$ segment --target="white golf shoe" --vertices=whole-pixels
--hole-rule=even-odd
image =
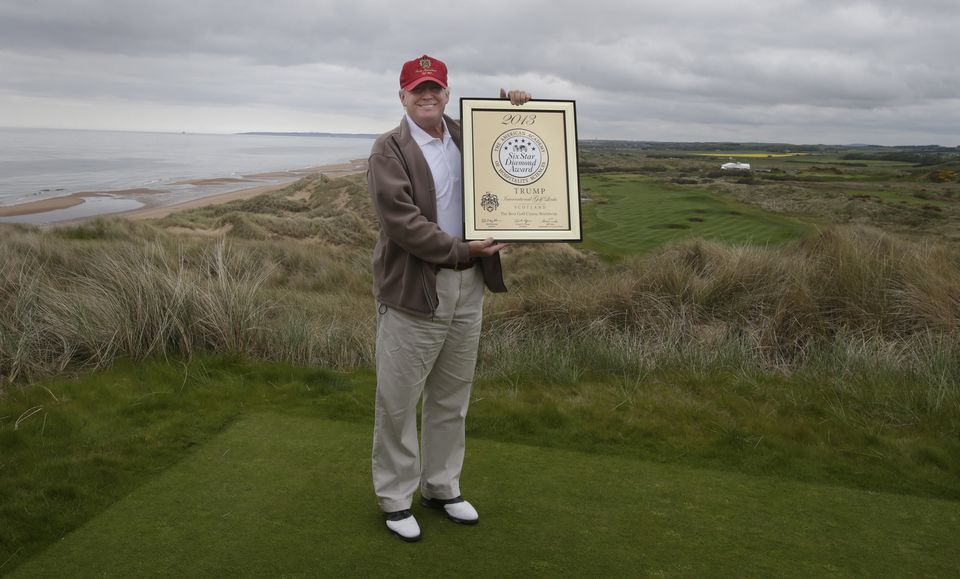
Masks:
[[[458,523],[471,525],[479,523],[479,516],[475,508],[467,501],[460,496],[452,499],[434,499],[421,496],[420,504],[431,509],[443,510],[448,518],[453,521]]]
[[[415,518],[409,509],[385,514],[387,527],[390,531],[401,539],[407,542],[415,542],[421,540],[421,530]]]

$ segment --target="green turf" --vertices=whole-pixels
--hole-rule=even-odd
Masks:
[[[780,158],[776,160],[792,163],[803,164],[824,164],[844,166],[850,166],[862,168],[909,168],[915,165],[910,162],[891,160],[861,159],[844,159],[838,155],[812,155],[810,156],[797,156]]]
[[[780,243],[803,237],[813,230],[810,226],[787,217],[721,198],[703,189],[668,185],[633,174],[605,174],[584,177],[583,184],[602,200],[587,209],[585,238],[588,246],[612,253],[642,253],[668,242],[691,237],[735,243],[752,243],[757,244]]]
[[[372,497],[369,479],[370,431],[366,426],[277,413],[258,413],[245,417],[198,450],[16,570],[12,577],[201,577],[428,576],[507,576],[954,576],[960,572],[960,508],[953,502],[813,485],[562,450],[470,439],[463,485],[482,514],[477,527],[456,526],[432,511],[416,508],[425,538],[418,544],[404,544],[386,533]]]
[[[866,193],[867,196],[875,198],[887,203],[904,204],[918,206],[936,206],[943,207],[952,204],[942,199],[931,198],[927,199],[920,197],[910,192],[901,190],[878,189]]]

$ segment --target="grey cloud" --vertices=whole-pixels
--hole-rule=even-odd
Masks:
[[[583,130],[621,138],[628,127],[654,126],[690,134],[700,127],[703,139],[725,140],[717,133],[751,131],[777,141],[778,131],[864,132],[894,139],[898,129],[915,139],[918,129],[948,144],[957,142],[960,128],[951,109],[960,90],[957,30],[960,16],[951,0],[918,0],[908,4],[886,0],[783,0],[778,2],[682,0],[668,2],[489,0],[480,5],[425,0],[416,4],[360,1],[276,0],[269,2],[213,0],[85,0],[34,2],[15,0],[0,4],[0,91],[28,95],[207,105],[263,104],[307,111],[335,111],[393,122],[399,111],[394,90],[400,62],[427,52],[448,61],[454,90],[486,94],[514,78],[544,98],[580,98]]]

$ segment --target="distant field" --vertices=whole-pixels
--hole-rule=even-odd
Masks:
[[[608,174],[584,176],[583,185],[601,199],[586,212],[586,244],[600,250],[617,254],[628,253],[643,253],[670,241],[693,237],[737,243],[767,244],[784,242],[802,237],[813,230],[810,226],[792,219],[743,204],[721,199],[701,189],[684,188],[655,182],[634,174]]]
[[[888,203],[916,206],[927,206],[946,207],[955,202],[946,201],[942,199],[917,197],[917,196],[909,192],[901,190],[881,189],[876,189],[860,197],[873,198]]]
[[[733,157],[756,158],[776,158],[783,157],[804,156],[812,154],[810,153],[769,153],[761,152],[753,153],[731,152],[712,152],[710,153],[693,153],[697,156],[716,157]]]
[[[825,164],[855,167],[886,168],[905,168],[912,167],[913,163],[904,161],[894,160],[858,159],[844,159],[839,155],[834,154],[828,155],[820,155],[808,154],[808,155],[789,158],[783,160],[790,163]]]

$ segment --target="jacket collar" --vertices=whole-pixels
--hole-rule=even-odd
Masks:
[[[405,149],[411,146],[416,147],[419,151],[419,146],[413,136],[405,116],[401,120],[399,128],[399,143]],[[459,124],[446,114],[443,117],[447,128],[458,149],[462,149],[462,135]]]
[[[447,127],[457,147],[462,150],[462,136],[460,124],[449,117],[445,115],[445,119],[447,122]]]

